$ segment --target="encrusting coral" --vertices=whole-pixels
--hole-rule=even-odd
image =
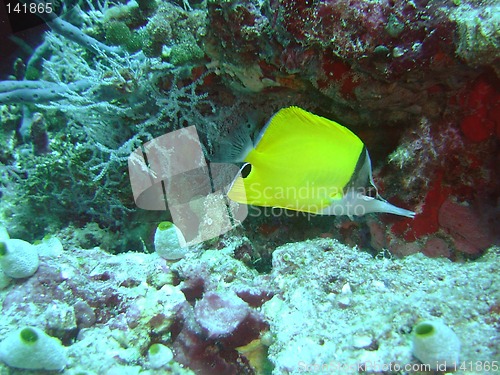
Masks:
[[[462,341],[461,360],[467,362],[479,355],[488,362],[498,356],[497,348],[487,345],[496,334],[493,324],[498,318],[499,280],[494,271],[498,256],[498,248],[491,248],[479,262],[453,263],[446,259],[432,259],[417,253],[400,260],[373,256],[340,244],[337,240],[324,239],[283,245],[273,252],[273,270],[268,274],[259,274],[234,256],[244,243],[239,237],[227,237],[219,249],[193,250],[176,263],[169,263],[155,254],[133,253],[110,255],[97,248],[85,249],[65,244],[66,249],[57,258],[42,256],[38,272],[21,283],[11,284],[0,293],[3,300],[0,338],[4,339],[9,331],[15,331],[19,322],[42,329],[49,335],[60,339],[67,353],[65,374],[83,370],[112,375],[113,371],[152,371],[156,368],[188,375],[194,371],[205,374],[258,373],[257,368],[266,369],[266,374],[297,373],[304,370],[321,373],[354,373],[344,368],[335,372],[334,363],[361,364],[367,368],[395,361],[400,365],[417,365],[410,342],[413,328],[419,321],[438,319],[447,323]],[[172,359],[163,361],[155,357],[156,350],[174,354]],[[484,297],[477,301],[476,294],[480,288]]]

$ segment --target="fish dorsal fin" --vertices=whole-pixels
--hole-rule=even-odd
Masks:
[[[241,128],[236,131],[230,136],[231,144],[229,157],[236,162],[243,162],[250,151],[253,149],[254,145],[252,139],[250,135],[246,129]]]
[[[302,133],[307,138],[330,136],[339,142],[362,144],[358,137],[348,129],[332,120],[313,114],[295,106],[291,106],[280,110],[270,119],[257,138],[255,144],[255,148],[259,151],[266,149],[271,145],[276,144],[277,137],[286,138],[290,134],[296,135],[300,137]]]
[[[240,127],[228,135],[221,138],[218,142],[218,148],[214,154],[210,156],[210,162],[229,163],[236,163],[243,162],[254,146],[251,136],[246,128]]]

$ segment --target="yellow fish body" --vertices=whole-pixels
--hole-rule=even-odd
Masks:
[[[298,107],[289,107],[281,110],[274,115],[262,131],[255,145],[243,158],[246,163],[242,168],[229,189],[228,196],[231,200],[241,203],[259,206],[274,207],[325,215],[361,215],[371,212],[386,212],[414,218],[414,213],[394,206],[386,202],[377,194],[376,198],[368,196],[363,188],[370,185],[374,187],[369,156],[362,141],[348,129],[335,122],[308,112]]]

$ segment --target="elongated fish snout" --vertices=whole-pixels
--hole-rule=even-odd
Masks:
[[[415,217],[415,212],[395,206],[383,200],[377,198],[364,195],[361,193],[353,190],[346,193],[342,199],[334,202],[322,212],[322,214],[329,215],[348,215],[351,219],[355,216],[362,216],[369,213],[386,213],[413,218]]]

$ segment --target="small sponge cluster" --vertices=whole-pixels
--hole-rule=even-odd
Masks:
[[[32,276],[37,271],[39,264],[39,259],[37,250],[35,246],[25,241],[18,239],[7,239],[0,242],[0,267],[5,275],[12,278],[26,278]]]
[[[36,241],[34,245],[20,239],[11,239],[5,227],[0,226],[0,290],[6,288],[12,279],[24,279],[30,277],[35,274],[38,269],[40,262],[40,257],[57,257],[63,252],[63,246],[60,240],[55,237],[47,236],[41,241]]]

